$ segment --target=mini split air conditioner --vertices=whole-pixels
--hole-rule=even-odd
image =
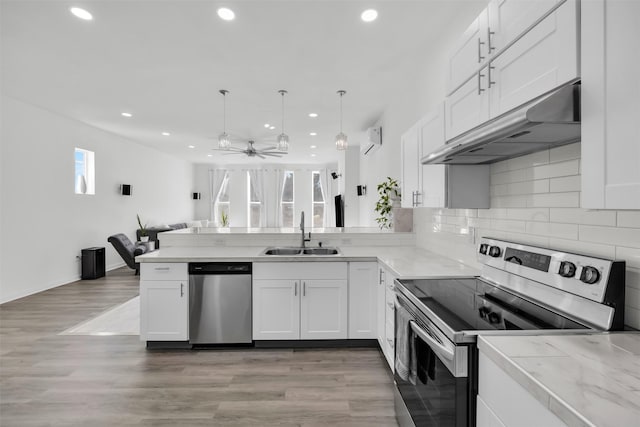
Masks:
[[[363,155],[367,155],[372,153],[379,149],[382,143],[382,130],[380,126],[376,127],[372,127],[367,129],[366,134],[366,139],[362,146],[361,151]]]

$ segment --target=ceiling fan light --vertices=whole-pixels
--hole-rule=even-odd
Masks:
[[[346,150],[348,144],[347,139],[347,135],[342,132],[341,132],[336,136],[335,141],[336,149],[339,150]]]
[[[277,141],[277,149],[280,151],[288,151],[289,145],[289,136],[283,133],[282,133],[278,136]]]
[[[221,149],[227,149],[229,148],[231,144],[229,136],[226,132],[224,132],[219,135],[218,140],[218,147]]]

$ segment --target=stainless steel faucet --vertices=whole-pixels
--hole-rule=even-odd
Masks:
[[[309,231],[309,237],[305,238],[304,218],[304,211],[302,211],[301,214],[300,231],[301,229],[301,247],[305,249],[305,243],[311,241],[311,234]]]

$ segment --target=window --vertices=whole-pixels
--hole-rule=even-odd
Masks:
[[[225,172],[223,180],[217,195],[215,199],[214,206],[214,220],[218,227],[224,227],[229,225],[229,217],[230,205],[228,187],[229,189],[229,173]]]
[[[293,227],[294,221],[294,171],[286,171],[285,170],[281,195],[281,209],[282,227]]]
[[[261,220],[262,216],[262,204],[261,199],[262,197],[260,189],[259,175],[258,171],[247,171],[247,183],[248,205],[248,222],[249,227],[256,228],[262,226]]]
[[[325,199],[324,191],[322,186],[322,182],[320,176],[320,172],[314,171],[312,174],[312,190],[313,198],[312,203],[313,221],[312,226],[315,228],[320,228],[324,227]]]
[[[75,167],[74,180],[75,194],[87,194],[94,195],[95,193],[94,152],[78,148],[75,148]]]

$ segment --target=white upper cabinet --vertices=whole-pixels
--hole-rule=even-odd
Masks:
[[[568,1],[525,34],[501,54],[491,61],[487,74],[487,85],[490,102],[489,113],[491,119],[504,113],[579,77],[578,48],[579,44],[578,33],[578,10],[574,1]]]
[[[400,205],[404,208],[416,207],[416,201],[419,196],[421,191],[420,186],[420,165],[417,159],[421,157],[420,148],[420,130],[418,126],[413,126],[401,136],[401,169],[402,173],[401,186],[402,196]],[[411,194],[411,199],[407,196]]]
[[[449,76],[467,76],[459,79],[464,83],[460,86],[450,85],[454,90],[446,100],[446,139],[450,140],[483,123],[579,77],[579,64],[578,9],[576,0],[557,1],[553,0],[494,0],[480,16],[477,22],[485,22],[484,15],[488,16],[486,28],[479,30],[479,52],[486,52],[486,58],[481,54],[482,60],[475,68],[450,69],[457,64],[462,64],[461,60],[450,60]],[[460,53],[455,49],[452,59]]]
[[[487,45],[488,9],[485,9],[473,22],[462,35],[449,58],[448,66],[447,93],[453,92],[471,76],[488,57]]]
[[[581,8],[582,20],[582,164],[582,207],[590,209],[640,209],[640,85],[638,81],[640,74],[640,2],[636,0],[616,1],[590,0],[582,2]]]
[[[426,115],[402,136],[402,184],[404,207],[466,208],[488,208],[490,202],[489,193],[490,165],[464,165],[456,166],[434,165],[421,165],[421,158],[445,144],[445,109],[442,102],[438,107]],[[410,200],[409,194],[413,195]]]

